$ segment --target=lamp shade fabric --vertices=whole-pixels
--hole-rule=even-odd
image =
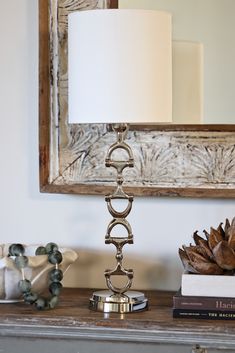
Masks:
[[[170,122],[172,118],[172,55],[171,16],[168,12],[143,10],[119,10],[92,10],[72,12],[69,16],[68,31],[68,63],[69,123],[141,123]]]

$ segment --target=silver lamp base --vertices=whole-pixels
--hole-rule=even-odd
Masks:
[[[90,299],[90,310],[100,311],[106,313],[129,313],[133,312],[146,310],[148,307],[148,300],[143,293],[135,291],[128,291],[123,294],[114,294],[113,292],[106,290],[101,291],[93,292],[93,296]]]

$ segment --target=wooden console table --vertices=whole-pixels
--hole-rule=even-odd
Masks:
[[[117,314],[106,314],[90,311],[88,307],[89,297],[93,291],[84,289],[64,289],[59,305],[55,310],[38,312],[32,307],[24,303],[0,304],[0,352],[9,353],[112,353],[202,353],[217,353],[221,352],[230,353],[235,352],[235,321],[231,321],[176,319],[172,319],[172,292],[149,291],[145,293],[149,299],[150,306],[148,311],[123,315]]]

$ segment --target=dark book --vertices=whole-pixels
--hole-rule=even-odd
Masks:
[[[180,318],[197,319],[216,320],[235,320],[235,311],[227,311],[207,310],[203,310],[177,309],[173,308],[173,318]]]
[[[173,308],[176,309],[183,309],[202,310],[206,310],[227,311],[235,311],[235,298],[215,297],[208,297],[188,296],[184,296],[182,295],[180,289],[173,297]]]

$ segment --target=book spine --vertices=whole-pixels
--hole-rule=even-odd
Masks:
[[[219,320],[235,320],[235,311],[227,311],[207,310],[197,310],[177,309],[173,309],[173,317],[176,318],[187,318],[192,319],[192,318],[196,319]]]
[[[195,309],[203,310],[207,310],[228,311],[235,311],[235,298],[221,298],[213,297],[215,298],[209,297],[190,297],[185,296],[181,297],[174,297],[173,300],[173,307],[176,309],[188,309],[197,310]]]

